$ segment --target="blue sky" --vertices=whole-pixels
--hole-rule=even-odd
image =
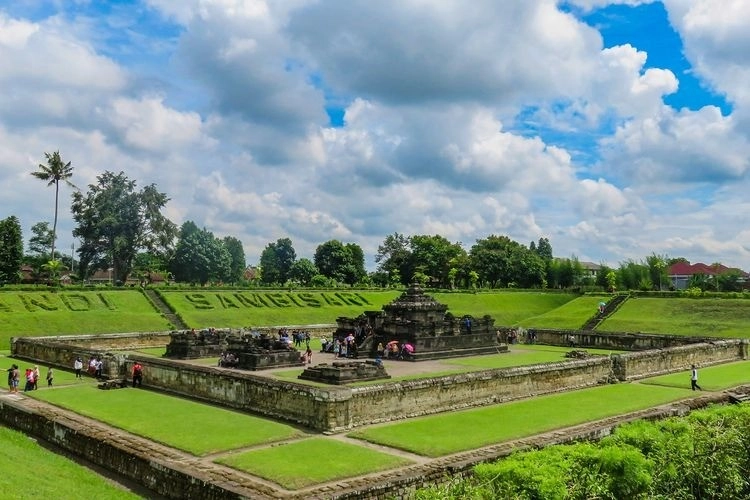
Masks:
[[[333,238],[362,245],[372,270],[377,247],[389,233],[440,234],[469,248],[479,238],[501,233],[523,243],[549,237],[555,254],[611,264],[658,254],[750,269],[750,234],[744,221],[750,152],[748,32],[742,20],[750,18],[750,5],[726,0],[604,0],[474,1],[470,10],[460,1],[425,2],[209,0],[134,0],[125,2],[0,1],[0,151],[0,180],[18,187],[0,200],[0,217],[17,214],[25,229],[52,216],[53,198],[28,174],[48,151],[59,150],[75,167],[75,183],[86,187],[103,170],[123,170],[140,184],[154,183],[171,197],[167,215],[179,225],[189,219],[221,236],[232,235],[244,242],[249,264],[255,264],[266,243],[290,236],[299,256],[311,257],[318,244]],[[59,239],[64,247],[72,241],[68,193],[63,192]]]

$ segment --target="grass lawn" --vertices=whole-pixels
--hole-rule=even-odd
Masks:
[[[401,294],[395,291],[374,292],[339,290],[323,291],[258,291],[246,290],[201,292],[175,291],[161,290],[162,297],[180,316],[190,327],[200,328],[212,326],[219,327],[234,327],[327,324],[334,324],[338,316],[356,316],[367,310],[377,310]]]
[[[355,445],[325,438],[311,438],[303,440],[236,454],[217,460],[218,462],[272,481],[288,489],[298,489],[311,485],[395,468],[411,463],[409,460]]]
[[[705,299],[673,298],[666,299],[652,298],[629,298],[612,317],[608,318],[598,327],[598,331],[618,331],[723,337],[728,338],[748,338],[750,334],[750,300],[736,299]]]
[[[156,357],[162,357],[166,352],[166,346],[162,347],[156,347],[139,349],[134,352],[138,353]]]
[[[53,388],[63,386],[77,384],[81,385],[93,382],[93,379],[85,375],[83,379],[76,379],[74,371],[67,371],[55,367],[53,370]],[[34,364],[27,360],[18,359],[8,356],[0,357],[0,370],[4,373],[14,363],[18,365],[20,370],[21,384],[18,390],[22,390],[25,383],[24,372],[26,368],[33,368]],[[39,390],[48,390],[46,378],[47,372],[47,366],[38,363],[40,374],[40,378],[38,382],[38,386]],[[7,380],[3,379],[3,385]]]
[[[10,498],[70,499],[89,498],[116,499],[136,499],[141,497],[118,487],[92,471],[62,456],[52,453],[24,434],[4,427],[0,427],[0,467],[4,471],[0,476],[0,489]]]
[[[750,362],[746,361],[737,362],[701,368],[699,366],[699,379],[698,383],[704,390],[713,391],[718,391],[750,383]],[[639,383],[672,387],[690,388],[691,385],[690,380],[691,375],[690,368],[686,367],[685,371],[646,379],[639,381]]]
[[[565,427],[651,407],[688,397],[694,394],[689,389],[631,384],[616,384],[545,396],[486,407],[414,419],[398,423],[371,427],[353,432],[349,436],[431,457],[436,457],[481,447]]]
[[[516,344],[511,346],[508,353],[465,357],[443,360],[446,369],[435,371],[394,377],[388,380],[392,382],[430,378],[474,371],[522,366],[544,363],[566,361],[564,354],[570,351],[570,348],[556,346]],[[297,380],[297,376],[301,374],[304,368],[287,369],[272,373],[274,377],[286,380],[293,380],[299,383],[318,386],[327,385],[303,380]],[[611,354],[623,352],[619,351],[585,348],[577,348],[594,354],[607,356]],[[384,383],[383,379],[374,381],[360,382],[348,385],[361,386]],[[398,361],[391,361],[385,360],[386,372],[389,363],[398,363]]]
[[[52,293],[46,292],[0,292],[0,347],[9,347],[10,336],[27,336],[110,333],[169,330],[172,325],[158,312],[139,290],[118,290],[116,291],[85,291]]]
[[[580,296],[550,311],[547,311],[540,315],[524,319],[518,323],[525,328],[543,328],[566,329],[580,329],[586,321],[596,314],[599,302],[606,301],[610,298],[599,296]]]
[[[492,293],[439,293],[433,294],[434,298],[448,306],[448,311],[457,316],[468,314],[478,317],[488,314],[494,318],[496,325],[515,325],[525,319],[541,315],[562,306],[577,297],[577,295],[557,293],[529,292],[496,292]]]
[[[93,383],[83,386],[31,392],[31,396],[68,409],[144,437],[197,455],[201,455],[287,439],[300,435],[299,431],[288,425],[234,411],[141,389],[98,390]]]

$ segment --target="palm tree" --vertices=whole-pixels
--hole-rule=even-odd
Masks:
[[[47,164],[39,164],[37,171],[31,172],[31,175],[41,180],[46,181],[48,186],[55,185],[55,209],[52,233],[52,239],[50,259],[55,260],[55,252],[56,228],[58,216],[59,184],[62,180],[71,187],[76,188],[68,179],[73,176],[73,168],[70,162],[64,163],[60,155],[59,151],[52,153],[45,153]]]

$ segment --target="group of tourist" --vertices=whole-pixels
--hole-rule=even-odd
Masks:
[[[26,368],[24,377],[25,381],[24,392],[38,389],[38,383],[40,376],[40,372],[39,368],[36,364],[33,368]],[[20,370],[17,364],[13,364],[10,368],[7,369],[8,377],[8,385],[10,393],[18,393],[18,388],[20,384]],[[54,372],[51,366],[49,367],[46,375],[46,379],[48,387],[53,386]]]
[[[321,342],[321,352],[326,352],[333,353],[336,358],[358,358],[358,348],[356,338],[353,332],[350,334],[342,338],[337,338],[330,340],[324,338]]]
[[[218,367],[232,368],[236,368],[239,364],[239,357],[234,354],[230,352],[221,352],[218,362]]]
[[[87,368],[88,373],[98,379],[101,379],[103,376],[103,371],[104,363],[100,356],[93,356],[89,359],[88,366],[88,370]]]

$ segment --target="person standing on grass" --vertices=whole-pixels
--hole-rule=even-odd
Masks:
[[[698,384],[698,372],[696,367],[693,363],[693,365],[691,365],[691,387],[694,392],[697,389],[702,391],[702,389]]]
[[[136,386],[140,387],[142,384],[142,373],[143,369],[141,364],[138,362],[136,362],[133,367],[132,380],[132,387],[136,387]]]
[[[40,371],[37,365],[35,365],[33,369],[33,389],[36,390],[38,389],[38,383],[40,376]]]
[[[49,388],[53,386],[53,380],[54,376],[53,369],[52,367],[49,367],[46,374],[46,380]]]
[[[81,379],[82,377],[82,373],[83,363],[81,358],[79,357],[78,356],[74,362],[75,378],[77,379]]]

